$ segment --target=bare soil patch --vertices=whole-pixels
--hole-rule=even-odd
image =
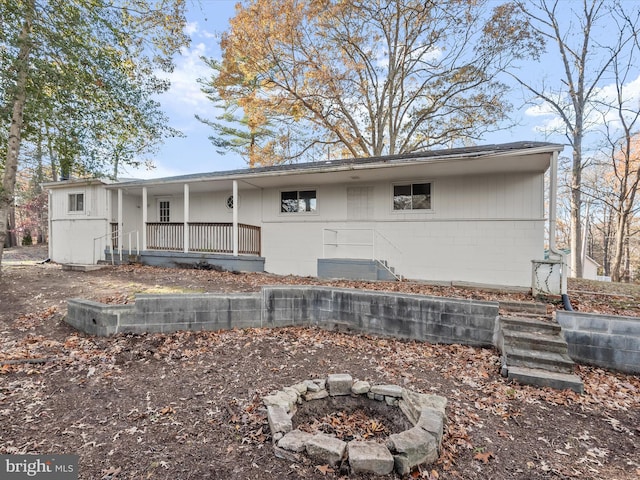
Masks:
[[[79,453],[81,479],[225,479],[340,478],[340,473],[308,460],[298,465],[274,457],[261,396],[305,379],[323,377],[331,373],[348,373],[355,379],[404,385],[413,390],[447,396],[449,403],[443,453],[436,464],[413,473],[414,478],[514,479],[573,478],[600,479],[634,479],[640,477],[640,378],[585,366],[576,368],[585,383],[585,395],[510,384],[499,375],[498,352],[456,345],[434,345],[303,328],[261,329],[158,335],[121,335],[102,339],[77,332],[63,322],[67,299],[75,297],[123,303],[141,292],[252,292],[267,284],[322,284],[468,298],[531,301],[526,295],[404,283],[323,282],[312,278],[126,266],[91,272],[63,272],[58,264],[27,265],[32,249],[9,250],[5,259],[23,257],[4,267],[0,279],[0,453]],[[570,283],[572,302],[579,309],[640,316],[638,286],[616,292],[593,282]],[[556,299],[549,299],[548,310],[560,307]]]

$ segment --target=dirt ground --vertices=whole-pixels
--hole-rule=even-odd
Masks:
[[[448,422],[442,451],[437,463],[414,470],[412,478],[445,479],[541,479],[545,478],[640,479],[640,378],[581,365],[576,368],[585,383],[585,395],[511,384],[499,375],[499,359],[496,351],[453,345],[435,345],[304,328],[234,330],[221,332],[127,335],[99,338],[80,333],[64,323],[67,298],[79,297],[114,303],[130,302],[137,292],[232,292],[255,291],[265,284],[323,284],[469,298],[532,301],[525,295],[403,283],[322,282],[317,279],[268,275],[124,266],[89,272],[63,272],[58,264],[34,264],[33,260],[47,257],[42,246],[7,250],[0,281],[0,454],[61,453],[80,454],[80,479],[202,479],[365,478],[306,459],[296,462],[275,458],[261,397],[273,391],[309,378],[321,378],[330,373],[345,373],[373,383],[392,383],[448,397]],[[622,285],[615,288],[594,282],[573,282],[570,286],[573,306],[583,311],[597,311],[640,316],[640,288]],[[328,405],[300,419],[308,426],[327,415],[340,418],[347,437],[371,420],[351,411],[338,412]],[[556,299],[549,299],[548,311],[560,307]],[[375,425],[387,422],[385,415]]]

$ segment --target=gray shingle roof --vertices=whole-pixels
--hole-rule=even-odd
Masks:
[[[200,180],[240,176],[249,176],[281,172],[297,172],[330,170],[348,166],[403,163],[413,161],[440,158],[470,157],[509,152],[524,151],[532,149],[546,148],[550,150],[562,150],[562,145],[545,142],[522,142],[517,142],[447,149],[431,150],[404,154],[333,160],[301,163],[286,164],[233,170],[192,174],[145,180],[118,182],[118,186],[141,184],[145,183],[187,181],[196,179]]]

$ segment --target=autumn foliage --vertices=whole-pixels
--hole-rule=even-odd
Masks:
[[[509,106],[504,100],[504,86],[496,80],[496,73],[512,59],[507,50],[496,48],[482,22],[489,17],[485,1],[448,0],[443,2],[400,1],[286,0],[256,0],[237,6],[237,12],[221,42],[223,61],[212,65],[216,71],[207,86],[218,93],[218,105],[243,113],[241,122],[246,132],[243,143],[228,142],[226,146],[243,154],[250,165],[269,164],[302,159],[361,157],[414,152],[438,145],[463,144],[476,138],[502,120]],[[225,131],[218,124],[217,133],[238,137],[238,132]],[[529,47],[525,46],[517,50],[521,55]]]

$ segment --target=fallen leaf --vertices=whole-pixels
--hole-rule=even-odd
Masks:
[[[103,477],[102,475],[101,480],[112,480],[116,478],[121,471],[121,467],[117,468],[113,467],[108,468],[110,469],[102,470]]]
[[[481,452],[475,454],[473,458],[476,460],[480,461],[484,464],[488,464],[490,459],[495,457],[496,456],[491,452],[479,453]]]
[[[334,470],[328,465],[319,465],[315,467],[318,471],[319,471],[324,475],[326,475],[328,473],[334,473]]]

